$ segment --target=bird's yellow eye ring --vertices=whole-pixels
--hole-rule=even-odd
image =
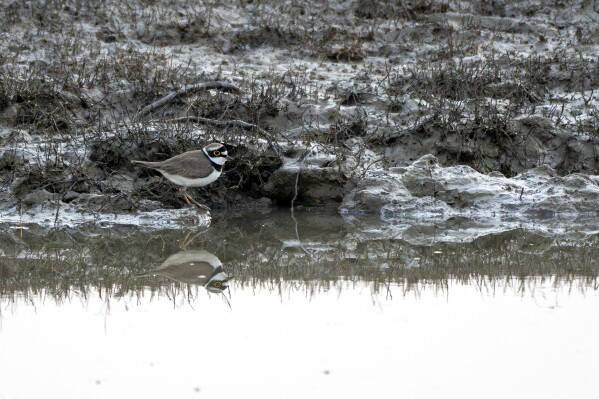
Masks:
[[[220,288],[222,287],[222,283],[218,281],[214,283],[214,287],[216,288]]]
[[[213,151],[214,156],[220,156],[221,154],[222,153],[218,150],[214,150],[216,151]]]

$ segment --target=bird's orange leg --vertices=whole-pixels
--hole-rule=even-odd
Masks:
[[[187,195],[186,189],[185,187],[181,187],[180,186],[179,191],[183,199],[187,205],[190,205],[191,203],[188,198],[188,193]]]
[[[206,210],[210,210],[210,208],[205,205],[199,203],[188,194],[186,190],[186,187],[181,187],[180,190],[184,200],[188,205],[192,203],[196,205],[198,208]]]

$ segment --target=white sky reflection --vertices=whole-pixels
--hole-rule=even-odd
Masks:
[[[220,297],[203,292],[190,304],[177,298],[177,306],[167,297],[127,297],[110,300],[110,310],[95,291],[86,302],[75,297],[57,306],[52,299],[32,299],[33,305],[1,299],[0,329],[0,398],[109,398],[133,397],[156,398],[359,398],[376,397],[441,398],[595,398],[599,361],[599,293],[589,288],[586,292],[538,285],[533,294],[520,295],[511,288],[498,288],[494,294],[481,293],[476,287],[453,282],[445,294],[429,289],[403,296],[403,288],[391,287],[392,301],[383,293],[373,296],[370,287],[362,284],[309,295],[302,291],[271,292],[232,284],[230,308]]]

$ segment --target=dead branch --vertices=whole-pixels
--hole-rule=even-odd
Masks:
[[[215,81],[211,82],[205,82],[193,85],[185,86],[178,90],[171,92],[165,96],[141,109],[134,119],[138,120],[158,108],[166,105],[176,97],[186,94],[191,93],[214,89],[220,90],[224,92],[228,92],[239,93],[241,90],[236,86],[226,82]]]

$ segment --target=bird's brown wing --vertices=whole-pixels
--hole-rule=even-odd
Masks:
[[[195,151],[190,151],[176,156],[160,163],[154,167],[172,175],[182,175],[189,178],[200,178],[205,177],[210,174],[212,170],[212,166],[202,151],[203,150],[197,150]]]
[[[164,268],[159,268],[153,273],[165,276],[177,281],[194,284],[204,284],[213,273],[214,273],[215,269],[210,263],[202,261],[192,261],[178,264],[170,265]]]

